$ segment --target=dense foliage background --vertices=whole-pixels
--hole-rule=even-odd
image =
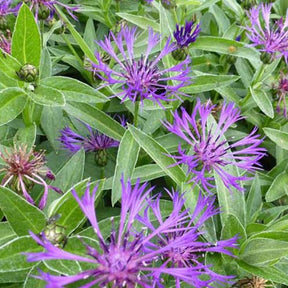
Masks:
[[[160,201],[163,218],[171,214],[173,203],[163,189],[185,192],[185,207],[194,210],[200,189],[205,195],[216,195],[216,205],[221,210],[204,224],[202,240],[213,243],[236,236],[238,247],[230,250],[236,257],[211,252],[201,256],[205,265],[212,265],[211,270],[222,275],[234,275],[232,283],[221,285],[215,282],[211,287],[288,287],[288,174],[287,174],[288,127],[285,115],[285,97],[288,91],[287,64],[280,54],[264,54],[260,47],[249,45],[246,28],[250,26],[247,11],[265,1],[246,0],[176,0],[175,1],[79,0],[79,1],[52,1],[51,7],[45,1],[27,0],[24,4],[15,1],[8,4],[15,9],[12,12],[5,6],[9,1],[2,1],[0,9],[1,49],[0,53],[0,140],[2,182],[0,187],[0,287],[45,287],[45,281],[30,276],[39,275],[39,269],[54,275],[72,275],[85,271],[86,266],[77,261],[69,262],[63,260],[28,262],[25,254],[43,250],[29,235],[29,230],[36,234],[49,230],[57,229],[59,243],[55,243],[65,250],[82,256],[85,250],[78,236],[95,247],[100,244],[95,240],[95,235],[78,203],[70,192],[73,187],[80,196],[84,194],[88,180],[98,185],[95,207],[100,228],[108,240],[113,216],[117,227],[120,214],[122,189],[119,181],[123,175],[126,182],[129,177],[134,184],[139,177],[141,183],[148,181],[155,194],[162,191],[162,197]],[[134,44],[134,59],[146,54],[149,29],[161,34],[161,40],[148,57],[152,62],[163,49],[169,36],[173,43],[176,24],[185,25],[185,21],[200,23],[200,35],[185,48],[183,61],[188,54],[191,82],[179,89],[179,98],[174,101],[160,101],[161,104],[145,99],[141,104],[128,98],[121,101],[122,95],[114,97],[127,87],[101,80],[102,70],[92,65],[99,63],[99,56],[107,65],[119,72],[120,66],[99,47],[97,41],[104,40],[110,30],[116,35],[125,27],[136,27],[139,34]],[[177,135],[167,130],[167,123],[173,123],[175,114],[182,107],[191,114],[198,98],[204,106],[209,100],[216,105],[205,128],[215,127],[224,103],[234,102],[244,118],[231,126],[221,138],[223,141],[238,141],[249,135],[256,125],[259,139],[265,137],[260,146],[268,151],[260,161],[262,169],[249,174],[233,165],[223,166],[228,172],[236,177],[249,176],[247,181],[237,181],[244,191],[225,186],[219,174],[212,169],[209,177],[215,177],[215,187],[206,192],[200,182],[189,181],[191,178],[184,163],[176,165],[177,160],[166,155],[179,155],[179,142],[189,155],[190,145]],[[37,156],[37,151],[46,150],[42,166],[37,168],[37,175],[47,179],[43,188],[43,182],[37,177],[23,182],[35,204],[26,200],[19,178],[10,178],[7,175],[15,175],[5,168],[16,153],[19,161],[29,154],[28,161]],[[80,134],[83,138],[90,134],[86,125],[115,140],[112,148],[81,149]],[[288,0],[272,1],[271,26],[274,30],[282,16],[287,19]],[[60,142],[61,132],[66,126],[71,128],[79,148],[72,152]],[[158,68],[164,70],[180,63],[169,53],[159,61]],[[170,71],[163,85],[176,85],[177,81],[171,79],[174,72]],[[46,186],[49,191],[45,207],[39,207]],[[173,279],[166,282],[165,287],[175,287]],[[115,42],[112,45],[119,57],[122,56]],[[288,43],[287,23],[283,43]],[[32,3],[40,3],[38,13]],[[76,282],[66,287],[81,287]],[[183,282],[181,287],[193,287]],[[264,57],[272,58],[269,64]],[[18,154],[21,149],[22,158]]]

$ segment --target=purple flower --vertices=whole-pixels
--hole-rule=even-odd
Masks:
[[[262,3],[261,5],[252,7],[247,14],[251,22],[251,26],[246,27],[247,32],[247,36],[252,43],[252,46],[260,46],[260,50],[273,55],[273,57],[279,57],[284,56],[286,64],[288,60],[288,9],[285,21],[281,18],[272,25],[270,19],[272,4],[273,3],[267,4]],[[260,14],[260,10],[262,14],[262,18]]]
[[[200,24],[194,25],[196,24],[192,21],[186,21],[185,26],[178,26],[180,25],[176,24],[176,29],[173,33],[175,39],[178,47],[181,48],[188,47],[190,43],[191,43],[195,42],[200,32]]]
[[[284,76],[284,74],[282,71],[280,74],[280,78],[278,86],[275,90],[277,91],[278,101],[276,110],[279,114],[281,111],[281,102],[283,106],[283,115],[286,119],[287,117],[287,111],[286,100],[286,96],[288,93],[288,78]]]
[[[231,276],[223,276],[212,271],[210,266],[203,264],[203,257],[208,252],[221,253],[234,256],[228,249],[237,247],[237,236],[227,240],[222,240],[215,243],[203,242],[201,238],[203,234],[203,226],[208,219],[219,213],[219,209],[215,209],[214,205],[215,197],[205,197],[200,194],[196,205],[194,211],[190,211],[185,208],[185,197],[177,192],[172,193],[166,191],[173,201],[173,206],[183,213],[182,218],[180,222],[175,222],[175,231],[169,233],[165,232],[158,235],[158,243],[151,243],[151,247],[149,247],[152,251],[161,247],[166,247],[175,242],[182,243],[176,249],[173,247],[162,254],[161,258],[162,262],[171,267],[178,269],[179,274],[175,276],[176,283],[175,287],[180,288],[181,274],[183,279],[186,270],[181,268],[191,269],[191,274],[187,278],[189,284],[196,288],[209,287],[214,288],[210,285],[214,282],[226,282],[230,283]],[[151,210],[146,209],[143,216],[138,220],[152,232],[156,231],[158,227],[162,225],[163,221],[160,209],[160,197],[150,205],[152,212],[156,219],[151,219]],[[154,276],[158,277],[157,272]]]
[[[0,169],[0,173],[6,173],[1,183],[2,187],[8,186],[12,189],[19,193],[23,192],[23,195],[28,202],[34,205],[36,204],[29,194],[29,192],[35,183],[44,186],[44,192],[42,197],[38,205],[40,209],[44,208],[46,204],[49,189],[52,189],[58,193],[63,193],[60,189],[53,186],[47,184],[43,178],[47,178],[53,181],[55,178],[53,174],[46,165],[46,160],[44,156],[44,151],[39,152],[35,152],[32,148],[28,151],[27,146],[22,146],[18,147],[14,146],[14,148],[9,151],[7,149],[3,152],[0,152],[1,159],[4,163],[2,169]]]
[[[55,13],[59,16],[60,20],[62,18],[61,17],[57,12],[55,5],[58,5],[64,8],[67,12],[73,19],[77,20],[77,17],[72,13],[78,9],[78,7],[72,7],[65,4],[60,1],[56,0],[27,0],[27,3],[31,11],[35,11],[35,18],[37,22],[39,18],[44,20],[48,18],[52,18]]]
[[[140,58],[136,59],[134,53],[134,46],[137,42],[138,34],[136,28],[122,27],[117,36],[110,32],[110,37],[106,37],[105,41],[99,41],[98,45],[114,59],[117,64],[111,68],[108,64],[102,60],[101,53],[96,52],[96,57],[99,63],[92,63],[95,72],[99,78],[106,82],[104,86],[113,84],[117,84],[121,86],[121,92],[115,95],[121,97],[122,102],[129,98],[132,102],[139,101],[143,104],[143,99],[149,99],[163,107],[160,101],[172,101],[179,98],[179,89],[190,83],[189,70],[188,66],[190,62],[188,58],[176,65],[166,69],[161,69],[161,59],[174,50],[176,46],[169,38],[159,54],[153,58],[149,57],[153,50],[160,42],[160,35],[156,33],[150,28],[148,30],[148,42],[145,54],[142,54]],[[118,50],[121,55],[116,55]],[[174,84],[169,84],[172,80]]]
[[[103,134],[98,131],[93,130],[87,123],[86,127],[89,133],[86,137],[83,136],[73,131],[70,127],[66,127],[60,131],[61,135],[59,139],[63,147],[73,153],[77,152],[82,148],[87,152],[93,152],[113,147],[119,147],[119,142]]]
[[[209,183],[215,179],[211,173],[214,170],[221,178],[227,188],[234,187],[239,190],[244,190],[237,181],[250,179],[245,176],[234,176],[227,171],[226,166],[233,165],[245,171],[252,172],[260,168],[259,160],[265,155],[265,149],[258,146],[264,141],[256,133],[256,126],[249,135],[238,141],[230,144],[222,138],[224,134],[233,124],[242,119],[239,109],[235,107],[234,103],[227,104],[223,104],[217,126],[212,126],[208,125],[208,118],[213,112],[215,105],[207,104],[201,105],[199,98],[195,107],[191,115],[186,112],[184,108],[181,109],[182,115],[181,117],[176,110],[174,114],[174,124],[164,123],[165,127],[171,132],[177,135],[186,141],[192,147],[189,152],[182,149],[180,143],[178,150],[179,156],[168,155],[177,160],[177,164],[184,164],[188,166],[188,174],[192,173],[191,178],[189,182],[201,183],[207,192],[209,188],[214,187],[213,183]],[[199,121],[197,116],[199,113]],[[244,148],[240,147],[247,146]]]
[[[88,184],[84,196],[80,199],[74,189],[72,193],[79,205],[91,224],[99,245],[98,247],[93,247],[81,241],[85,246],[87,251],[87,255],[83,256],[73,254],[63,250],[53,245],[42,237],[41,238],[32,233],[30,234],[38,244],[44,247],[45,252],[29,253],[25,253],[29,262],[48,260],[66,260],[86,262],[88,269],[75,275],[66,275],[59,276],[42,272],[36,277],[47,282],[47,287],[61,287],[80,280],[88,281],[82,287],[127,287],[131,288],[136,286],[148,288],[157,287],[166,287],[162,284],[163,280],[159,277],[163,274],[168,274],[174,278],[179,279],[188,283],[192,283],[193,276],[191,276],[195,269],[192,267],[169,267],[168,262],[158,265],[160,259],[170,251],[180,249],[180,245],[187,244],[187,240],[180,238],[170,242],[165,246],[151,247],[152,243],[157,243],[158,236],[163,234],[176,233],[183,230],[183,227],[175,227],[175,225],[187,222],[187,211],[180,211],[183,208],[182,199],[175,204],[171,213],[153,230],[145,227],[141,228],[137,220],[141,220],[139,213],[144,210],[147,215],[147,206],[154,201],[150,194],[153,188],[147,189],[147,182],[141,186],[138,179],[134,188],[131,185],[130,180],[125,185],[123,177],[121,181],[122,189],[122,203],[119,224],[117,230],[113,218],[111,232],[108,242],[104,238],[99,227],[94,205],[97,190],[96,186],[90,194],[90,184]]]
[[[0,18],[4,17],[9,14],[13,13],[17,13],[18,10],[21,4],[20,4],[13,8],[11,8],[11,3],[12,5],[14,1],[12,0],[0,0]]]

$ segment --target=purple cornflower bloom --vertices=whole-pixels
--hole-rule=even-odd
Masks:
[[[77,17],[72,13],[75,11],[80,8],[78,7],[72,7],[65,4],[60,1],[56,0],[25,0],[28,5],[31,11],[33,10],[35,13],[35,18],[37,22],[39,17],[39,19],[41,19],[46,20],[44,19],[50,18],[50,19],[54,16],[55,12],[59,17],[61,20],[61,17],[57,12],[55,5],[58,5],[64,8],[71,17],[75,20],[77,20]]]
[[[201,30],[200,28],[200,24],[194,25],[196,24],[192,21],[186,21],[185,25],[183,26],[178,26],[180,25],[176,24],[176,29],[173,33],[175,39],[178,47],[181,48],[188,47],[190,43],[191,43],[195,42]]]
[[[286,96],[288,93],[288,78],[285,77],[283,72],[280,73],[280,78],[278,86],[275,90],[277,91],[278,101],[276,110],[280,115],[281,109],[281,103],[283,103],[283,115],[286,119],[287,117],[287,111],[286,100]]]
[[[46,160],[44,156],[44,151],[38,152],[35,151],[31,148],[28,152],[27,146],[22,146],[18,147],[14,146],[14,149],[11,149],[11,151],[5,150],[4,153],[0,151],[0,158],[6,163],[2,165],[5,167],[0,169],[0,173],[6,173],[1,183],[2,187],[8,186],[12,189],[19,193],[23,192],[23,195],[28,202],[35,205],[35,203],[28,191],[32,188],[34,184],[38,184],[44,186],[44,192],[38,206],[41,210],[45,207],[47,199],[49,189],[52,189],[58,193],[63,193],[60,189],[53,186],[47,184],[43,178],[47,178],[51,180],[56,179],[50,169],[46,165]]]
[[[251,46],[260,46],[260,50],[270,54],[274,57],[279,57],[284,56],[286,64],[288,60],[288,9],[285,21],[282,18],[273,25],[270,24],[270,17],[271,13],[272,3],[268,4],[261,3],[261,5],[252,7],[247,14],[249,18],[251,23],[251,27],[249,26],[246,27],[247,32],[247,36],[252,43]],[[261,9],[263,21],[261,21],[260,11]]]
[[[147,230],[145,227],[141,228],[137,225],[139,214],[154,200],[149,195],[153,188],[147,189],[147,183],[140,185],[139,178],[133,189],[129,180],[126,185],[122,177],[121,183],[122,187],[122,203],[119,222],[119,226],[116,230],[113,218],[111,232],[108,242],[104,238],[99,227],[94,205],[97,190],[96,186],[90,194],[90,184],[88,184],[84,196],[80,199],[74,189],[72,193],[83,212],[87,217],[93,228],[99,244],[97,248],[84,243],[84,240],[81,240],[87,251],[87,256],[82,256],[73,254],[56,247],[46,240],[31,233],[34,240],[39,244],[45,248],[45,252],[33,253],[25,253],[29,262],[45,260],[68,260],[85,262],[90,267],[76,275],[60,276],[52,275],[49,273],[40,272],[40,276],[35,276],[47,282],[47,287],[60,288],[77,281],[86,279],[87,283],[82,286],[82,288],[95,287],[132,288],[138,285],[145,288],[164,287],[161,283],[160,275],[165,274],[179,278],[183,281],[190,283],[192,268],[182,268],[166,267],[165,263],[160,266],[154,262],[158,260],[169,251],[178,249],[183,243],[182,239],[171,241],[164,247],[155,248],[151,249],[151,243],[156,243],[158,235],[162,233],[176,233],[179,228],[175,227],[175,223],[184,223],[188,213],[180,211],[181,205],[175,205],[170,215],[163,220],[159,226],[152,231]]]
[[[17,13],[19,8],[21,5],[21,3],[15,7],[11,8],[11,4],[13,3],[13,0],[0,0],[0,18],[4,17],[9,14],[13,13]]]
[[[228,249],[237,247],[237,236],[227,240],[222,240],[215,243],[203,242],[201,238],[203,234],[203,226],[208,219],[219,213],[219,209],[214,208],[215,197],[205,197],[200,194],[196,205],[193,212],[185,208],[185,202],[184,195],[177,192],[170,193],[168,190],[167,192],[173,202],[173,206],[183,212],[187,217],[183,222],[175,222],[175,231],[167,233],[165,232],[158,235],[158,243],[151,243],[150,249],[159,249],[158,246],[163,247],[169,246],[173,241],[178,241],[183,244],[175,249],[173,248],[162,253],[161,260],[166,267],[167,263],[169,267],[178,268],[180,273],[181,268],[188,268],[192,269],[189,282],[194,288],[213,288],[212,283],[218,282],[222,282],[230,283],[232,276],[225,276],[215,273],[210,269],[211,265],[205,265],[203,259],[204,255],[208,252],[221,253],[234,256]],[[157,227],[162,225],[163,221],[160,208],[160,196],[158,199],[150,204],[150,208],[157,219],[151,218],[151,211],[146,209],[143,216],[139,218],[140,222],[147,227],[151,232],[157,230]],[[175,276],[176,283],[175,287],[180,288],[180,277]],[[160,277],[156,273],[155,277]]]
[[[103,134],[98,131],[94,130],[87,124],[86,125],[89,135],[85,136],[85,137],[75,132],[68,126],[61,130],[59,140],[64,148],[68,150],[73,153],[78,152],[83,147],[86,152],[93,152],[113,147],[119,147],[119,142]]]
[[[214,179],[210,172],[213,170],[219,175],[227,188],[234,187],[239,190],[244,190],[236,181],[251,179],[245,176],[234,176],[228,172],[225,166],[230,165],[236,166],[245,171],[253,172],[260,168],[259,160],[265,155],[266,149],[258,146],[264,141],[256,133],[257,129],[256,126],[249,135],[238,141],[231,144],[222,138],[224,134],[233,124],[242,119],[239,109],[235,107],[234,103],[223,104],[220,114],[218,123],[216,127],[208,125],[208,118],[213,112],[216,106],[209,103],[202,105],[199,99],[191,115],[186,112],[184,108],[181,109],[182,115],[181,117],[176,110],[174,114],[174,123],[171,124],[167,122],[163,124],[169,131],[177,135],[186,141],[192,147],[189,153],[182,149],[180,143],[178,149],[179,156],[168,155],[177,160],[177,164],[184,164],[188,166],[188,174],[192,173],[191,178],[188,182],[200,182],[208,193],[210,188],[215,186],[211,183]],[[199,113],[199,121],[196,120]],[[239,148],[242,146],[246,146],[246,148]]]
[[[177,48],[176,43],[172,43],[170,37],[166,42],[160,53],[153,58],[149,57],[153,48],[157,46],[160,42],[160,34],[156,33],[150,28],[148,30],[148,42],[145,54],[138,59],[135,59],[134,52],[134,46],[138,38],[137,28],[122,27],[117,36],[110,31],[110,37],[106,37],[105,41],[99,41],[98,45],[116,61],[116,66],[110,68],[108,64],[102,60],[101,53],[96,52],[96,57],[99,63],[92,63],[95,72],[99,78],[106,82],[102,87],[113,84],[117,84],[121,85],[121,92],[115,95],[121,97],[122,102],[128,98],[133,102],[140,101],[142,105],[144,99],[149,99],[163,107],[160,101],[172,101],[179,98],[179,89],[190,83],[189,70],[188,66],[190,62],[188,58],[176,65],[166,69],[161,69],[159,64],[162,58]],[[116,51],[120,51],[120,55],[116,55]],[[173,79],[174,84],[170,84]],[[116,45],[116,49],[112,47]],[[170,71],[172,75],[169,76]],[[114,45],[112,42],[114,39]]]

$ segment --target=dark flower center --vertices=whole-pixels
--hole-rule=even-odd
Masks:
[[[155,92],[158,88],[158,81],[160,77],[158,71],[158,67],[154,65],[152,61],[145,60],[143,56],[138,60],[133,60],[132,63],[127,63],[129,62],[124,63],[125,69],[126,67],[126,72],[124,76],[127,80],[126,84],[128,89],[130,90],[129,92],[135,95],[135,101],[137,97],[143,98],[148,96],[144,94],[149,94],[150,91]]]

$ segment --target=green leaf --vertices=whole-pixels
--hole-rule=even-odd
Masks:
[[[22,287],[21,285],[21,288],[32,288],[30,287],[37,288],[45,288],[46,286],[46,285],[45,281],[41,281],[33,276],[38,275],[39,273],[39,269],[44,272],[49,272],[48,270],[42,262],[41,262],[37,265],[36,265],[33,267],[31,269],[28,273],[24,283]]]
[[[45,216],[41,210],[27,202],[26,200],[11,190],[5,187],[0,187],[0,207],[12,228],[18,236],[28,235],[29,230],[35,232],[33,233],[38,233],[42,230],[46,223]]]
[[[250,92],[254,100],[262,112],[269,117],[272,118],[274,117],[274,110],[271,101],[264,90],[259,90],[261,89],[254,90],[251,86],[250,88]]]
[[[234,82],[235,82],[240,78],[239,76],[229,75],[218,75],[207,74],[203,75],[200,75],[195,78],[193,78],[193,82],[192,84],[181,89],[182,92],[190,94],[195,94],[207,91],[213,90],[217,88],[222,87],[221,88],[229,85]]]
[[[6,243],[12,240],[12,239],[17,237],[17,236],[11,227],[9,223],[10,222],[4,221],[6,222],[0,222],[0,246],[1,246]]]
[[[282,241],[266,238],[255,238],[248,240],[245,244],[242,254],[238,257],[250,265],[259,266],[266,265],[273,261],[279,260],[279,259],[288,255],[288,245],[287,241]]]
[[[124,135],[125,129],[122,125],[100,110],[87,104],[81,103],[75,103],[67,103],[64,109],[68,114],[86,123],[92,127],[98,130],[104,134],[116,140],[120,141],[123,135]]]
[[[47,77],[50,77],[52,73],[52,67],[51,58],[49,52],[47,48],[43,49],[40,66],[39,79],[43,79]]]
[[[247,238],[246,232],[245,229],[238,219],[238,218],[231,214],[229,214],[225,217],[225,221],[221,232],[221,238],[222,240],[229,239],[237,235],[238,237],[238,243],[243,243]],[[236,250],[237,249],[234,249],[234,253],[237,253]]]
[[[126,130],[122,139],[119,146],[116,163],[115,171],[113,180],[112,193],[112,203],[113,207],[117,201],[121,199],[122,191],[121,183],[120,181],[123,175],[125,181],[132,177],[138,157],[139,152],[140,148],[138,144],[134,139],[129,130]]]
[[[40,82],[41,84],[55,89],[63,93],[67,101],[79,102],[88,103],[101,103],[109,101],[109,100],[105,95],[98,91],[94,88],[84,83],[72,78],[64,77],[56,76],[58,77],[52,77],[46,78]]]
[[[59,107],[44,106],[43,109],[41,117],[41,127],[44,131],[46,136],[54,149],[56,151],[59,147],[60,143],[58,139],[60,135],[60,130],[64,128],[65,123],[64,122],[63,112],[61,108]]]
[[[17,81],[17,82],[13,82],[15,83],[19,82],[16,80],[19,80],[18,75],[17,77],[16,71],[19,71],[22,66],[20,62],[9,54],[4,53],[0,53],[0,70],[12,79]],[[15,86],[17,86],[16,84]]]
[[[131,133],[134,138],[138,143],[145,151],[165,173],[169,176],[179,185],[186,180],[185,172],[177,165],[175,160],[167,155],[168,151],[165,149],[157,142],[152,138],[143,132],[133,126],[129,125],[129,129]],[[168,167],[172,165],[176,165],[172,167]]]
[[[287,171],[283,171],[285,172],[280,173],[273,181],[266,194],[265,198],[267,202],[272,202],[280,198],[285,195],[288,195],[288,176]]]
[[[146,17],[140,16],[122,12],[119,12],[115,14],[123,19],[124,19],[133,24],[145,30],[149,28],[150,27],[155,31],[160,32],[160,27],[158,23],[157,22]]]
[[[288,285],[288,283],[287,272],[280,271],[280,270],[275,267],[272,267],[267,265],[263,267],[256,267],[248,264],[240,260],[236,260],[239,266],[244,270],[252,274],[267,280],[283,284]]]
[[[246,205],[247,209],[246,208],[247,216],[247,223],[252,223],[256,220],[258,212],[261,210],[262,206],[262,199],[261,188],[259,178],[257,174],[254,179],[251,187],[246,201]]]
[[[86,218],[78,203],[73,196],[70,189],[66,193],[52,203],[49,209],[49,215],[52,216],[56,214],[60,214],[61,218],[57,222],[57,224],[62,225],[66,228],[67,235],[71,234],[83,221]],[[99,201],[102,194],[101,192],[104,184],[104,180],[102,180],[97,183],[93,182],[90,185],[90,191],[92,192],[93,188],[98,185],[95,202],[95,207],[98,200]],[[86,190],[88,180],[87,179],[77,184],[72,188],[75,189],[80,199],[84,194]]]
[[[263,128],[265,134],[274,142],[280,147],[283,149],[288,150],[288,133],[278,130],[270,128]]]
[[[19,129],[16,133],[14,137],[13,142],[17,145],[23,144],[27,145],[28,149],[32,148],[32,147],[34,144],[36,137],[36,127],[35,123],[34,123],[30,125]]]
[[[81,181],[83,176],[84,170],[85,157],[85,153],[83,149],[81,149],[81,150],[74,154],[64,165],[57,173],[55,177],[55,179],[51,184],[54,186],[58,187],[60,189],[64,192],[65,192],[80,181]],[[59,198],[58,196],[59,194],[54,193],[50,193],[48,196],[47,203],[51,203],[55,198]]]
[[[87,44],[76,30],[71,23],[67,18],[63,12],[57,6],[55,7],[61,18],[71,33],[73,37],[86,56],[91,60],[95,62],[98,62],[94,54],[94,51],[91,50]]]
[[[260,64],[259,55],[259,54],[255,49],[247,47],[245,47],[246,44],[229,39],[225,39],[220,37],[202,36],[197,38],[197,39],[198,40],[191,44],[190,49],[199,49],[201,50],[214,52],[224,54],[233,55],[233,56],[245,58],[254,62],[258,60]],[[229,52],[232,50],[228,49],[232,46],[236,47],[236,51],[233,53]]]
[[[30,64],[39,67],[41,55],[41,41],[40,34],[37,23],[35,21],[33,13],[30,10],[27,5],[23,3],[18,13],[18,16],[16,20],[14,32],[13,32],[11,52],[13,57],[20,61],[23,65],[26,64]]]
[[[42,248],[29,236],[23,236],[12,240],[4,245],[0,247],[0,282],[22,282],[25,280],[27,273],[36,263],[27,262],[26,256],[21,253],[26,252],[40,252]]]
[[[139,178],[141,183],[152,180],[162,177],[166,175],[164,171],[156,164],[148,164],[146,165],[140,166],[135,168],[133,175],[131,178],[131,184],[135,184],[137,179]],[[111,177],[106,180],[104,190],[108,190],[112,189],[113,179],[113,177]]]
[[[11,121],[17,117],[22,111],[26,103],[27,98],[25,92],[19,88],[9,88],[2,90],[0,93],[0,125],[3,125]]]
[[[36,103],[41,105],[52,106],[64,106],[65,104],[65,99],[64,95],[60,91],[41,84],[38,84],[34,92],[28,92],[28,96]]]

